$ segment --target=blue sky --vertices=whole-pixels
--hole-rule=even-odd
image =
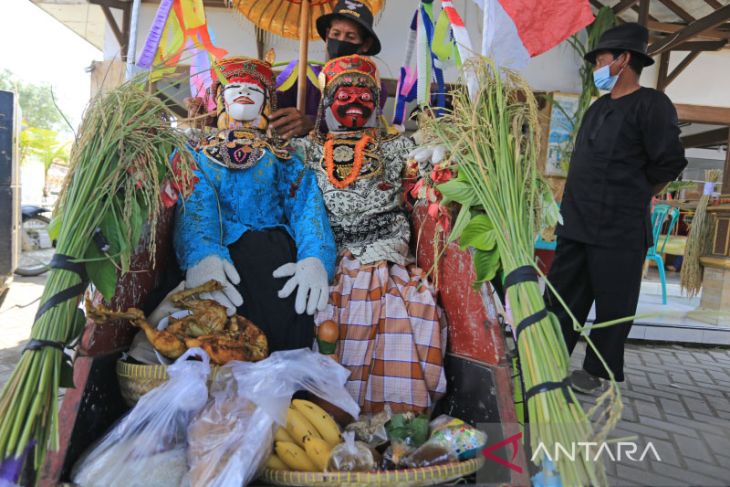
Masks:
[[[2,15],[0,15],[0,69],[8,69],[24,80],[36,82],[46,82],[52,85],[58,104],[75,126],[79,124],[83,110],[89,98],[89,85],[90,75],[85,70],[93,60],[102,60],[102,52],[37,7],[28,0],[2,0]]]

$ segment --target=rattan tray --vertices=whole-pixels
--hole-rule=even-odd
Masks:
[[[435,485],[455,480],[474,473],[482,467],[485,460],[481,456],[477,458],[456,463],[430,467],[378,472],[332,472],[328,473],[314,472],[279,471],[266,468],[258,479],[269,484],[285,486],[308,486],[389,487],[404,486],[411,487]]]
[[[133,364],[118,360],[116,366],[116,371],[119,383],[121,394],[125,402],[128,406],[132,407],[136,404],[140,397],[168,380],[167,370],[167,366],[161,364],[155,365]],[[215,377],[220,367],[212,364],[209,380],[209,384]]]

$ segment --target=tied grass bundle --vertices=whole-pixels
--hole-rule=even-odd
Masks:
[[[161,188],[164,182],[186,193],[193,165],[184,134],[171,128],[172,113],[162,100],[147,92],[137,79],[92,100],[86,111],[71,153],[70,170],[49,231],[57,242],[56,252],[82,263],[90,280],[108,300],[116,288],[117,275],[128,272],[133,251],[141,242],[154,256],[155,232],[161,207]],[[24,352],[0,398],[0,466],[17,465],[12,471],[2,470],[10,481],[16,481],[32,445],[34,472],[40,469],[48,449],[58,449],[58,387],[72,386],[71,371],[62,349],[82,333],[85,322],[84,315],[78,308],[79,299],[86,286],[80,275],[63,269],[52,268],[41,299],[41,307],[60,292],[74,288],[69,299],[65,299],[37,317],[31,332],[31,340],[44,340],[49,344]],[[174,150],[179,150],[173,169],[170,157]],[[142,239],[142,230],[146,225],[149,233]]]
[[[700,257],[709,253],[711,244],[712,224],[708,217],[707,210],[710,197],[715,184],[720,180],[721,170],[714,169],[705,171],[705,187],[698,203],[687,240],[680,275],[680,285],[690,298],[697,295],[701,289],[703,277],[703,269],[700,262]]]
[[[470,67],[476,74],[481,86],[471,100],[465,88],[454,92],[454,109],[444,117],[430,121],[427,130],[448,149],[458,168],[458,178],[438,186],[446,201],[456,201],[462,205],[449,240],[460,238],[462,247],[472,247],[478,283],[492,279],[501,266],[505,276],[522,267],[528,266],[537,271],[534,261],[534,242],[537,231],[542,227],[554,225],[559,219],[559,212],[550,189],[540,176],[536,161],[538,150],[538,111],[536,101],[526,82],[515,73],[497,68],[491,60],[480,57]],[[601,441],[620,416],[621,403],[613,388],[603,395],[587,415],[568,386],[536,393],[526,401],[530,420],[532,449],[539,464],[545,461],[545,448],[552,456],[556,444],[569,449],[580,442]],[[551,383],[561,383],[568,375],[569,358],[557,318],[551,313],[520,332],[517,343],[526,391]],[[607,485],[602,461],[595,462],[595,452],[591,455],[580,452],[574,463],[564,455],[555,463],[564,485]],[[515,324],[544,309],[545,304],[537,282],[530,280],[508,287],[506,292]],[[604,426],[601,431],[595,431],[588,417],[598,412]]]

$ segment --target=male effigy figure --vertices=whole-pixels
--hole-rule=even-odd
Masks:
[[[313,172],[305,167],[300,159],[280,146],[275,137],[268,136],[266,114],[276,109],[274,76],[268,62],[243,57],[232,57],[217,62],[213,67],[212,79],[217,81],[212,88],[217,104],[218,131],[202,140],[195,151],[197,183],[191,195],[178,202],[174,242],[178,262],[185,273],[185,288],[194,288],[213,278],[224,284],[224,289],[203,298],[213,299],[226,307],[229,315],[237,313],[251,320],[266,333],[270,351],[310,347],[313,342],[314,325],[311,317],[317,309],[325,309],[328,298],[328,283],[334,272],[336,249],[322,197]]]
[[[307,138],[293,140],[293,144],[305,155],[306,164],[313,169],[322,192],[337,245],[338,265],[328,307],[314,316],[318,326],[329,319],[338,323],[340,331],[336,357],[351,373],[346,387],[365,412],[381,411],[387,403],[395,411],[425,411],[446,391],[443,363],[446,340],[434,291],[422,271],[413,264],[414,259],[409,250],[410,226],[403,204],[402,185],[409,153],[415,146],[409,138],[388,131],[380,125],[379,107],[380,85],[376,65],[366,57],[354,55],[330,60],[319,75],[323,93],[316,127]],[[318,129],[324,117],[329,131],[324,135]]]

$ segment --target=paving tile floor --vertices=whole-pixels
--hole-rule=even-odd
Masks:
[[[610,484],[614,487],[638,485],[656,487],[693,486],[730,486],[730,348],[693,346],[674,344],[657,345],[644,342],[630,342],[626,348],[625,382],[621,385],[624,408],[622,419],[610,436],[614,438],[636,437],[639,458],[650,441],[660,460],[650,451],[642,461],[632,461],[625,455],[621,461],[613,462],[605,455]],[[585,345],[580,343],[572,357],[573,367],[581,366]],[[578,395],[586,407],[592,403],[591,396]]]

